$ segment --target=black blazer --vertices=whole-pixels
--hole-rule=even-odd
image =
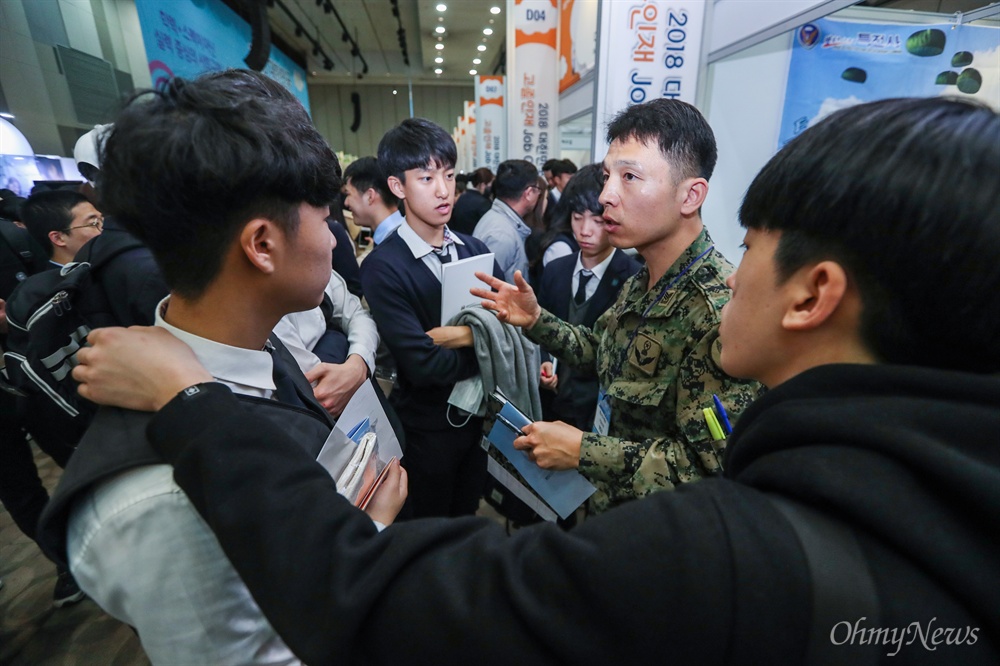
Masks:
[[[581,369],[565,364],[556,368],[559,378],[558,391],[555,395],[547,391],[542,391],[543,416],[547,420],[562,420],[586,431],[591,430],[599,387],[595,368]],[[564,320],[568,320],[570,300],[573,296],[572,278],[579,252],[551,261],[543,273],[538,295],[539,305]],[[614,304],[625,281],[639,270],[640,264],[621,251],[615,250],[610,263],[593,295],[589,300],[581,324],[591,328],[604,312]],[[543,354],[543,361],[547,358],[548,354]]]
[[[550,261],[543,274],[538,295],[540,305],[563,320],[567,320],[569,313],[569,303],[572,296],[572,277],[579,252]],[[615,249],[611,262],[588,305],[582,324],[591,327],[604,311],[614,303],[621,288],[625,281],[639,270],[640,264],[623,252]]]

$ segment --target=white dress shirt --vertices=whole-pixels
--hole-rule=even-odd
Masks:
[[[580,253],[577,254],[577,259],[573,274],[571,292],[571,299],[576,293],[580,279],[580,275],[583,270],[588,270],[594,275],[587,283],[585,287],[585,300],[589,300],[593,296],[607,269],[614,255],[614,249],[602,262],[590,269],[585,269],[582,263]]]
[[[170,465],[153,465],[130,469],[96,486],[72,505],[67,546],[70,568],[81,588],[112,616],[135,627],[146,654],[154,664],[300,664],[268,622],[225,555],[212,532],[174,481]],[[219,381],[237,393],[269,398],[274,390],[270,353],[231,347],[181,331],[163,321],[160,313],[167,302],[165,298],[157,309],[156,324],[190,345],[201,364]]]
[[[408,247],[414,258],[422,260],[440,282],[442,279],[441,261],[434,255],[435,248],[418,236],[405,220],[399,228],[398,234]],[[442,248],[446,248],[452,261],[458,260],[456,245],[462,245],[466,244],[456,235],[452,234],[449,228],[445,226]]]
[[[349,292],[345,281],[338,273],[332,272],[326,291],[333,305],[333,316],[347,336],[349,345],[348,355],[359,355],[368,366],[370,375],[374,376],[376,352],[379,344],[379,337],[375,323],[358,298]],[[282,318],[274,328],[274,332],[296,360],[304,375],[322,361],[311,351],[327,329],[327,321],[320,307],[311,310],[289,314]]]

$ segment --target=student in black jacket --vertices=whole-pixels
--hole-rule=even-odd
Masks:
[[[573,237],[579,248],[577,252],[555,260],[546,268],[537,292],[540,306],[563,320],[573,324],[591,327],[606,310],[613,305],[624,282],[640,269],[639,263],[611,245],[604,228],[603,207],[598,201],[604,181],[599,164],[584,167],[573,176],[563,191],[561,202],[570,221]],[[560,358],[554,373],[552,361],[542,362],[541,386],[548,390],[541,393],[545,421],[564,421],[584,431],[590,431],[593,426],[599,388],[598,379],[592,367],[574,367],[574,358]]]
[[[727,371],[759,379],[772,388],[745,412],[729,438],[725,475],[627,503],[564,533],[549,524],[522,529],[509,538],[487,519],[398,524],[377,535],[362,515],[315,481],[321,473],[289,458],[295,444],[239,418],[225,390],[190,400],[176,392],[201,377],[187,350],[177,345],[133,382],[108,381],[151,343],[149,331],[102,330],[77,373],[95,398],[161,409],[148,428],[153,444],[175,464],[175,477],[213,529],[263,609],[290,646],[308,663],[553,663],[600,664],[666,660],[678,664],[996,664],[1000,658],[1000,548],[991,528],[1000,518],[1000,348],[987,342],[1000,339],[1000,238],[995,220],[1000,194],[990,181],[1000,157],[1000,114],[969,101],[932,98],[887,100],[840,110],[792,139],[751,183],[740,213],[748,250],[730,284],[735,294],[723,312],[721,362]],[[261,482],[231,486],[245,477]]]
[[[396,362],[399,385],[389,397],[404,425],[407,446],[402,463],[409,475],[409,503],[414,517],[467,515],[476,512],[485,481],[486,455],[479,445],[483,420],[450,408],[447,401],[455,382],[476,375],[479,367],[472,349],[450,349],[437,345],[426,332],[447,322],[441,322],[441,264],[489,252],[485,244],[475,238],[450,231],[447,225],[451,217],[455,191],[454,168],[457,153],[453,139],[440,127],[423,119],[407,119],[386,134],[379,143],[378,162],[387,175],[390,191],[405,204],[406,218],[396,231],[377,246],[361,265],[362,286],[382,338]]]

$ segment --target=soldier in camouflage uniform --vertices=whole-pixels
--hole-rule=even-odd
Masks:
[[[593,513],[653,492],[720,473],[725,441],[713,441],[702,410],[713,407],[713,393],[721,399],[732,421],[759,395],[759,384],[734,379],[720,370],[718,332],[721,310],[731,295],[724,282],[734,268],[716,249],[699,216],[716,158],[714,135],[699,111],[686,103],[663,99],[631,107],[618,115],[608,128],[609,152],[604,164],[606,183],[601,196],[609,238],[615,247],[636,247],[647,265],[624,285],[616,303],[591,328],[571,325],[540,308],[528,283],[515,277],[515,285],[486,280],[497,292],[475,291],[504,321],[523,326],[528,336],[569,363],[597,370],[609,414],[605,432],[584,433],[568,424],[539,422],[529,426],[515,444],[545,469],[577,469],[598,487],[587,508]]]

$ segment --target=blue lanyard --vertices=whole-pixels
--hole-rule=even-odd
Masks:
[[[711,251],[714,249],[714,245],[712,245],[689,263],[674,279],[663,288],[657,297],[644,311],[640,322],[632,333],[625,348],[625,353],[612,376],[617,377],[620,373],[628,352],[635,340],[641,327],[646,323],[648,316],[651,311],[662,299],[669,290],[676,285],[685,274],[699,261]]]

